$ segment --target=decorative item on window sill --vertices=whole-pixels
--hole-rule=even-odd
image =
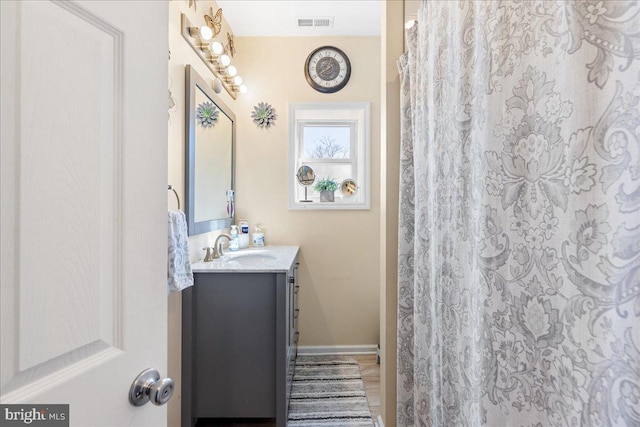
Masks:
[[[237,68],[231,64],[231,59],[225,51],[225,47],[219,41],[211,41],[216,34],[220,32],[222,16],[221,10],[212,17],[206,14],[207,20],[207,25],[200,27],[194,27],[185,14],[181,15],[182,36],[207,66],[214,75],[214,82],[216,78],[233,99],[236,99],[238,93],[247,93],[247,88],[241,78],[237,73]],[[235,48],[231,48],[232,42],[226,50],[235,52]],[[218,14],[220,14],[219,18],[220,22],[218,24]]]
[[[315,173],[311,167],[307,165],[304,165],[299,168],[297,172],[296,177],[300,185],[303,185],[305,193],[304,194],[305,196],[303,200],[298,200],[301,202],[310,203],[313,201],[308,199],[308,187],[312,185],[316,178]]]
[[[356,194],[358,187],[355,181],[351,179],[345,179],[340,185],[340,190],[344,197],[350,197]]]
[[[269,104],[261,102],[256,106],[254,106],[254,110],[251,114],[254,123],[261,128],[268,128],[275,123],[277,116],[273,107]]]
[[[315,183],[314,190],[320,192],[320,202],[334,202],[334,194],[338,187],[338,183],[335,179],[329,178],[324,178]]]

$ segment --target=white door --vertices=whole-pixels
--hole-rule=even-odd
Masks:
[[[71,426],[166,426],[166,406],[147,405],[136,408],[127,402],[130,383],[145,368],[157,368],[163,376],[167,373],[166,238],[168,4],[163,1],[1,1],[1,186],[0,403],[69,404]]]

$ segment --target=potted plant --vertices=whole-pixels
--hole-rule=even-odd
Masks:
[[[337,189],[338,185],[337,181],[331,178],[324,178],[316,182],[314,186],[314,190],[320,192],[320,202],[334,202],[334,193]]]

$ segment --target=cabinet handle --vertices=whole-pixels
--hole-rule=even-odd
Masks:
[[[295,283],[295,280],[293,276],[289,276],[288,278],[288,282],[291,284]]]

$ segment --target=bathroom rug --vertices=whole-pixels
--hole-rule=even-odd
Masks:
[[[297,356],[289,407],[288,427],[373,427],[374,423],[370,412],[364,386],[357,361],[351,357],[343,356]]]

